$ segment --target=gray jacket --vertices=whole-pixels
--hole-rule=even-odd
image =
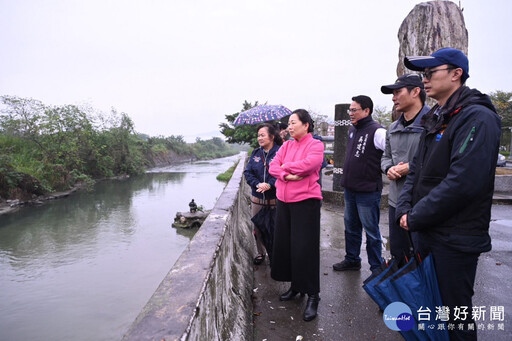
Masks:
[[[398,120],[392,123],[388,129],[386,135],[386,144],[385,151],[381,160],[381,170],[385,175],[389,168],[396,165],[401,162],[407,163],[412,161],[417,149],[421,135],[424,130],[420,123],[423,115],[430,111],[430,107],[425,104],[413,123],[406,127],[403,126],[404,117],[402,114]],[[394,181],[390,181],[388,201],[391,206],[396,207],[399,195],[405,182],[406,176]]]

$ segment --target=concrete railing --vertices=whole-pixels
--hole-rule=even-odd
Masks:
[[[130,328],[123,341],[139,340],[245,340],[252,339],[252,302],[253,276],[252,255],[256,253],[250,217],[249,189],[243,178],[244,163],[242,159],[229,182],[208,217]]]
[[[507,192],[512,193],[512,176],[510,175],[496,175],[495,180],[495,192]]]

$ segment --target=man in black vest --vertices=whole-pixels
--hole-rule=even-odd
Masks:
[[[352,125],[349,130],[346,158],[343,171],[342,184],[344,188],[345,210],[344,214],[346,255],[343,261],[332,266],[335,271],[356,270],[361,269],[361,260],[360,256],[363,228],[366,233],[368,259],[372,272],[380,267],[382,261],[382,240],[379,227],[381,194],[383,185],[380,167],[381,157],[385,148],[386,130],[372,119],[373,103],[370,97],[362,95],[353,97],[349,112]]]
[[[405,57],[404,63],[407,68],[417,71],[423,71],[423,81],[427,95],[437,100],[437,104],[424,117],[422,123],[425,128],[396,207],[396,218],[404,229],[418,232],[420,254],[432,253],[443,305],[448,307],[450,314],[448,323],[457,327],[449,330],[450,340],[477,340],[477,335],[472,313],[472,296],[479,254],[491,250],[491,240],[488,232],[491,215],[492,200],[501,129],[501,122],[489,97],[475,89],[471,89],[465,86],[469,68],[467,56],[461,51],[453,48],[443,48],[429,56]]]

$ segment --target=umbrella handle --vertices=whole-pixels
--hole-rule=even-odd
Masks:
[[[410,254],[417,258],[417,259],[421,264],[422,260],[421,257],[419,253],[415,254],[414,249],[414,244],[410,230],[406,230],[410,246],[409,244],[409,246]]]
[[[409,230],[406,230],[408,238],[409,244],[410,244],[409,247],[411,251],[414,251],[414,244],[411,233]]]
[[[407,237],[409,240],[409,254],[417,258],[417,259],[421,264],[421,257],[419,253],[417,254],[414,253],[414,242],[412,239],[411,231],[407,230]]]

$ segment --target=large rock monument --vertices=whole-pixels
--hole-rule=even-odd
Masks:
[[[467,55],[468,51],[468,33],[466,28],[462,10],[458,5],[451,1],[436,0],[417,4],[403,21],[399,29],[398,38],[400,44],[399,51],[399,60],[397,68],[397,76],[412,72],[404,67],[403,60],[405,56],[424,55],[429,55],[439,49],[445,47],[450,47],[460,49]]]
[[[400,44],[399,51],[399,59],[397,69],[397,76],[413,72],[405,68],[403,62],[404,56],[429,55],[442,47],[450,47],[459,49],[468,54],[468,35],[461,7],[451,1],[436,0],[420,3],[414,7],[399,27],[398,38]],[[349,104],[336,104],[335,109],[335,134],[333,180],[333,191],[342,191],[341,180],[343,176],[343,172],[347,138],[350,121],[347,112]],[[435,102],[431,99],[426,99],[431,108]],[[401,114],[393,112],[393,121]]]

